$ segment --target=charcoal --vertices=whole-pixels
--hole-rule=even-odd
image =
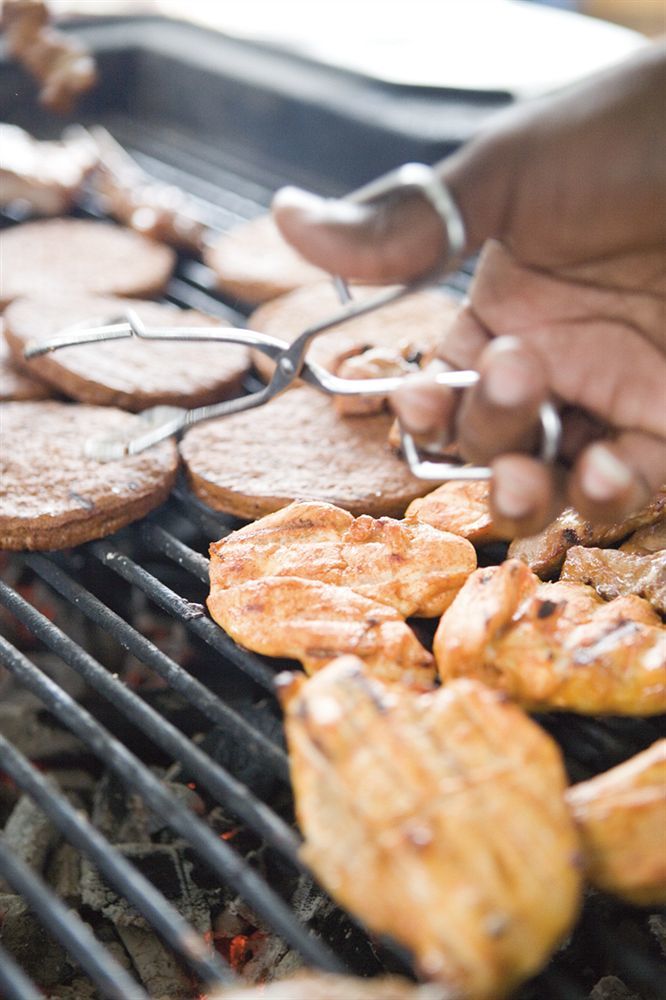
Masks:
[[[62,842],[53,853],[47,869],[47,879],[60,899],[72,908],[78,908],[81,903],[81,857],[77,850],[70,844],[66,842]]]
[[[4,845],[13,853],[16,858],[24,862],[32,869],[41,873],[44,867],[48,854],[60,839],[60,833],[42,811],[28,795],[23,795],[19,800],[6,825],[3,836]]]
[[[192,1000],[193,994],[192,981],[178,963],[173,955],[151,931],[137,926],[122,925],[118,927],[118,933],[133,962],[137,974],[152,1000]]]
[[[629,989],[621,980],[614,976],[605,976],[595,986],[590,993],[589,1000],[643,1000],[640,996]]]
[[[37,979],[42,986],[49,987],[66,980],[70,970],[69,961],[65,952],[58,942],[45,932],[44,927],[20,897],[13,894],[0,894],[0,941],[31,978]]]

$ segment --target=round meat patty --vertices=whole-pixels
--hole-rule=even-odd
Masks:
[[[4,336],[0,333],[0,402],[16,400],[38,400],[47,399],[53,396],[53,390],[48,384],[30,376],[22,370],[13,362],[9,348]]]
[[[84,456],[83,449],[86,436],[115,432],[136,418],[115,408],[53,402],[11,402],[0,405],[0,548],[15,550],[41,550],[60,549],[105,536],[143,516],[166,499],[175,480],[178,464],[177,450],[173,441],[167,440],[138,455],[103,464]]]
[[[301,286],[321,280],[327,273],[307,262],[284,240],[269,214],[240,225],[225,233],[204,252],[204,260],[215,273],[218,287],[229,295],[252,305],[267,301]]]
[[[342,418],[337,415],[332,399],[307,386],[301,386],[276,398],[264,406],[196,426],[185,435],[180,445],[191,488],[210,507],[244,518],[256,518],[281,508],[296,498],[327,501],[357,514],[401,516],[411,500],[426,493],[430,485],[413,477],[407,466],[386,442],[392,417],[385,415]]]
[[[0,233],[0,255],[3,265],[0,287],[0,305],[5,305],[20,296],[47,297],[63,291],[101,295],[114,295],[134,297],[157,295],[164,289],[172,273],[176,258],[173,250],[133,231],[105,222],[57,218],[20,224]]]
[[[66,395],[83,402],[118,406],[136,412],[158,403],[189,407],[215,403],[237,392],[250,367],[249,353],[246,348],[224,344],[149,341],[133,338],[124,340],[67,348],[23,363]],[[99,324],[121,314],[129,305],[148,326],[226,326],[222,322],[191,310],[184,311],[170,305],[110,298],[60,298],[45,299],[18,299],[5,312],[5,335],[16,360],[21,362],[26,344],[46,340],[69,326],[84,321]]]
[[[415,293],[382,308],[333,328],[314,339],[308,351],[308,358],[333,372],[340,358],[364,348],[380,346],[398,351],[404,346],[416,353],[426,354],[435,347],[459,308],[459,303],[449,294],[437,288],[428,288]],[[264,305],[253,312],[248,321],[249,328],[292,342],[299,334],[312,325],[334,315],[342,308],[331,281],[309,285]],[[258,351],[252,351],[254,365],[264,378],[269,379],[274,367],[272,361]],[[353,297],[360,301],[387,291],[386,286],[353,286]]]

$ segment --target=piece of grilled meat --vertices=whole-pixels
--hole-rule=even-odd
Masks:
[[[210,546],[210,579],[212,588],[228,588],[265,577],[289,576],[347,587],[363,596],[393,608],[403,616],[434,617],[439,615],[450,603],[476,565],[476,555],[470,543],[452,534],[439,531],[427,525],[364,515],[357,517],[331,504],[315,501],[297,501],[246,526]]]
[[[434,652],[442,681],[461,676],[476,677],[529,708],[539,710],[565,709],[587,714],[647,715],[666,711],[666,631],[655,611],[643,599],[630,595],[606,603],[588,586],[567,582],[543,583],[524,563],[510,559],[501,565],[475,571],[440,621],[434,640]]]
[[[358,977],[328,974],[309,970],[285,979],[255,986],[234,986],[209,996],[209,1000],[455,1000],[452,996],[436,984],[417,985],[396,976],[384,976],[367,979]]]
[[[606,547],[613,544],[643,526],[651,525],[663,518],[666,511],[666,487],[663,487],[644,508],[623,521],[610,525],[595,525],[585,520],[573,509],[567,508],[541,533],[533,537],[513,540],[509,549],[509,557],[523,560],[542,578],[551,578],[561,566],[567,551],[575,545]]]
[[[431,689],[435,680],[434,659],[395,609],[355,593],[348,587],[285,576],[254,580],[228,588],[213,585],[207,604],[212,618],[237,642],[258,653],[299,660],[310,675],[341,655],[352,652],[364,661],[373,675],[420,690]]]
[[[605,773],[570,788],[566,797],[581,836],[586,874],[594,885],[638,905],[666,905],[666,739],[656,742],[647,750]]]
[[[98,83],[95,60],[89,50],[78,40],[51,27],[48,5],[40,0],[5,0],[2,10],[2,26],[9,55],[20,63],[42,85],[39,97],[40,103],[49,110],[63,115],[71,113],[80,97]]]
[[[648,555],[640,555],[625,551],[575,546],[567,553],[560,577],[561,580],[577,582],[593,586],[599,595],[607,600],[620,596],[633,594],[645,598],[661,615],[666,615],[666,552],[659,552]]]
[[[642,555],[647,555],[666,550],[666,518],[653,524],[640,528],[629,537],[620,547],[621,551]]]
[[[429,524],[433,527],[460,535],[475,544],[484,544],[498,539],[499,535],[494,531],[489,500],[489,484],[485,481],[449,481],[425,496],[412,501],[405,514],[405,520]]]
[[[333,897],[377,934],[389,935],[412,953],[420,973],[447,986],[455,997],[496,1000],[540,967],[574,920],[579,900],[578,837],[564,800],[565,778],[559,751],[553,740],[520,710],[474,680],[461,680],[421,697],[376,681],[356,657],[344,657],[309,679],[281,674],[280,694],[286,713],[286,727],[298,821],[305,840],[302,857]]]

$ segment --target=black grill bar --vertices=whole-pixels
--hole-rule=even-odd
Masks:
[[[176,538],[159,525],[148,522],[142,526],[143,537],[157,550],[198,578],[202,582],[208,585],[209,577],[208,560]]]
[[[301,867],[298,857],[299,838],[283,821],[220,765],[216,764],[189,739],[132,691],[126,687],[100,664],[30,604],[4,584],[0,582],[0,601],[44,643],[128,718],[147,736],[166,753],[186,766],[189,772],[220,802],[227,806],[297,867]]]
[[[189,843],[207,866],[225,883],[229,884],[248,904],[251,908],[312,965],[327,971],[342,972],[344,968],[327,947],[299,923],[290,909],[232,848],[181,804],[137,758],[56,684],[38,670],[29,660],[0,636],[0,659],[17,680],[40,699],[55,716],[97,755],[110,770],[117,774],[123,784],[140,794],[152,811]]]
[[[23,897],[45,925],[78,962],[109,1000],[150,1000],[142,988],[97,940],[77,914],[71,912],[51,890],[23,862],[19,861],[0,839],[0,873]]]
[[[0,996],[5,1000],[44,1000],[43,992],[30,980],[16,963],[11,955],[0,945]]]
[[[90,543],[86,548],[94,554],[102,564],[110,568],[128,582],[135,585],[155,603],[187,626],[195,634],[272,694],[274,694],[275,671],[270,669],[240,647],[209,619],[191,616],[188,603],[128,557],[105,541]]]
[[[171,688],[185,698],[215,724],[224,728],[229,736],[247,742],[260,757],[264,765],[287,784],[289,780],[288,762],[284,751],[245,721],[241,716],[212,693],[204,686],[85,588],[75,581],[50,559],[38,555],[26,557],[25,562],[43,579],[93,621],[114,637],[126,648],[167,682]]]
[[[172,948],[183,956],[204,983],[220,985],[233,981],[233,975],[222,959],[208,949],[200,936],[154,886],[112,845],[90,823],[86,817],[72,807],[66,798],[19,752],[0,735],[0,766],[22,790],[31,796],[44,813],[73,845],[93,862],[105,876],[111,885],[137,909]]]

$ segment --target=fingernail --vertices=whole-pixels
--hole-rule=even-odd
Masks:
[[[483,386],[486,397],[492,404],[506,408],[517,406],[529,400],[534,391],[535,374],[532,365],[518,356],[507,356],[503,358],[496,358],[483,379]]]
[[[317,195],[300,188],[292,186],[288,186],[281,189],[276,193],[273,199],[273,208],[282,209],[288,208],[308,212],[318,210],[323,200]]]
[[[604,502],[614,499],[629,487],[633,479],[633,474],[630,468],[622,461],[605,445],[600,443],[590,446],[585,457],[581,478],[581,487],[586,496],[592,500]]]
[[[493,490],[493,501],[496,511],[503,517],[510,520],[520,520],[532,512],[532,502],[517,482],[503,479],[496,479]]]

